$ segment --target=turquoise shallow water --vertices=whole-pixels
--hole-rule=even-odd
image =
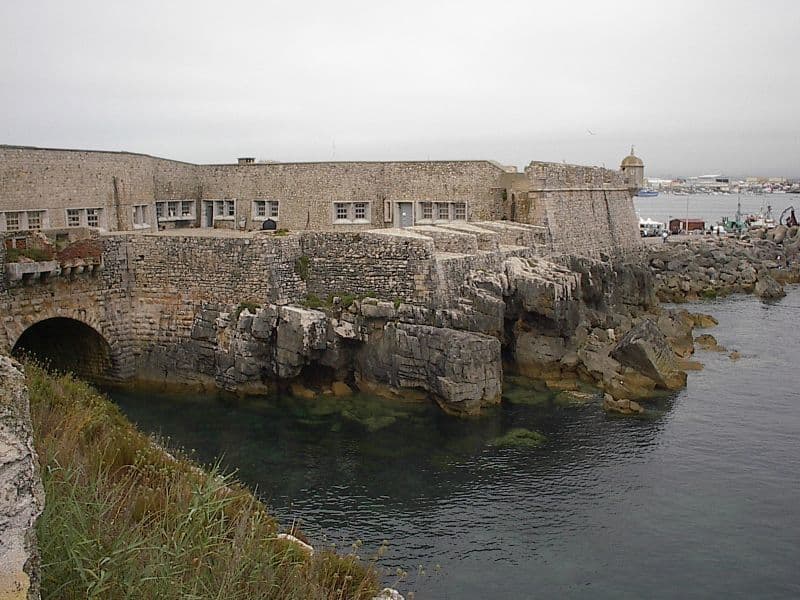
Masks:
[[[697,352],[706,369],[689,375],[689,388],[650,405],[645,419],[612,418],[603,414],[597,401],[575,406],[556,403],[519,380],[505,391],[517,404],[506,403],[483,418],[465,421],[446,417],[429,405],[388,403],[377,400],[304,402],[283,398],[256,398],[245,401],[116,392],[111,395],[143,429],[171,437],[174,443],[195,450],[200,460],[209,462],[219,458],[262,494],[285,524],[296,518],[316,542],[348,546],[357,539],[365,541],[360,553],[366,557],[387,539],[390,548],[381,563],[390,571],[399,568],[409,572],[401,581],[389,574],[386,581],[421,598],[764,598],[800,598],[800,374],[800,288],[779,303],[767,306],[750,297],[737,297],[698,306],[721,320],[712,332],[722,344],[743,354],[738,362],[721,353]],[[515,426],[542,431],[549,440],[540,448],[509,448],[496,445],[495,439]]]

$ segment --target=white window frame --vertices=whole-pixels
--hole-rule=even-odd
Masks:
[[[252,201],[251,219],[255,221],[264,221],[271,218],[274,221],[278,221],[280,213],[280,203],[278,200],[264,199],[256,199]],[[263,214],[259,214],[259,208],[263,208]]]
[[[150,227],[149,216],[149,205],[145,204],[132,205],[132,223],[134,229],[145,229]]]
[[[65,209],[65,223],[67,228],[84,227],[90,227],[102,230],[106,230],[106,211],[101,207],[72,207]],[[97,225],[89,225],[89,211],[96,211],[97,215]],[[77,211],[78,223],[74,224],[70,224],[70,211]]]
[[[196,217],[196,201],[193,199],[174,199],[172,200],[164,200],[155,202],[155,211],[157,222],[168,222],[194,220]],[[188,206],[188,213],[183,209]]]
[[[236,210],[236,199],[215,199],[210,201],[213,203],[213,221],[220,221],[235,220]]]
[[[460,222],[468,222],[468,203],[465,201],[450,201],[422,200],[416,202],[417,210],[417,224],[430,224]],[[458,207],[463,207],[463,216],[457,216]]]
[[[372,224],[372,201],[333,201],[331,205],[331,218],[333,224]],[[365,213],[363,218],[356,218],[355,213],[356,205],[364,205],[364,209]],[[340,216],[339,208],[343,207],[346,210],[347,218]]]
[[[36,210],[26,211],[26,230],[41,230],[46,228],[47,224],[47,211],[44,209],[40,210]],[[38,215],[39,222],[37,227],[32,227],[32,215]]]
[[[24,231],[23,226],[23,211],[7,211],[3,213],[3,231],[11,232],[15,232]],[[13,229],[9,228],[9,215],[15,215],[16,224]]]

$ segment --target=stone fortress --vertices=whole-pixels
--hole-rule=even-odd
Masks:
[[[586,362],[571,356],[583,340],[574,330],[630,326],[629,316],[609,325],[605,313],[629,314],[652,304],[647,278],[625,262],[642,248],[631,196],[642,183],[644,164],[631,152],[618,170],[531,161],[523,172],[488,161],[257,163],[248,158],[230,165],[197,165],[130,153],[0,146],[0,315],[0,353],[32,352],[94,379],[211,385],[240,393],[282,388],[320,373],[328,380],[379,393],[423,392],[451,412],[472,413],[499,400],[504,362],[522,361],[529,375],[604,381],[615,369],[580,369]]]

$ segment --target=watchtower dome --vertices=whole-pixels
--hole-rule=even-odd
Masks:
[[[642,160],[634,154],[634,148],[632,145],[630,155],[626,156],[622,161],[620,167],[627,185],[632,194],[636,194],[644,185],[644,164]]]

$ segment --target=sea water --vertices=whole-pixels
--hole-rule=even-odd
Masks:
[[[272,396],[237,401],[203,395],[165,396],[116,392],[112,395],[126,413],[145,430],[170,437],[173,443],[195,451],[198,460],[209,463],[219,460],[259,492],[286,526],[298,520],[316,545],[335,544],[345,552],[360,539],[359,555],[368,559],[386,540],[389,549],[381,560],[386,583],[424,599],[549,598],[800,598],[800,288],[793,288],[785,299],[769,306],[747,295],[690,307],[714,314],[721,324],[710,332],[729,350],[738,350],[742,357],[734,362],[727,353],[697,351],[705,370],[689,373],[688,388],[649,404],[642,419],[604,415],[597,397],[574,403],[539,390],[530,382],[512,378],[506,387],[504,404],[478,419],[449,418],[429,404],[388,402],[366,397],[304,401]],[[504,447],[497,442],[505,432],[521,427],[543,433],[548,440],[539,447]]]

